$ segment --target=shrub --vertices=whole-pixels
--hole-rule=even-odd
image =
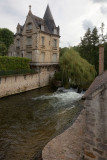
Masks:
[[[26,58],[15,57],[1,56],[0,57],[0,71],[11,71],[26,70],[30,70],[30,66],[29,65],[30,59]]]

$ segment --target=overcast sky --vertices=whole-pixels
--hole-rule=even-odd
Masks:
[[[0,28],[8,28],[15,33],[18,22],[22,25],[24,24],[29,9],[28,6],[31,5],[32,7],[32,12],[33,14],[42,18],[44,14],[47,4],[49,4],[53,17],[57,26],[59,25],[60,27],[60,34],[61,36],[60,41],[60,45],[61,47],[78,45],[76,44],[80,43],[80,37],[84,37],[83,36],[89,26],[91,29],[95,26],[99,29],[102,21],[103,23],[104,21],[106,33],[107,31],[107,0],[0,0]]]

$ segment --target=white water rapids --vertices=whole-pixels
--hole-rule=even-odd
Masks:
[[[70,89],[58,88],[58,90],[51,95],[43,95],[38,97],[32,98],[32,99],[36,101],[37,100],[42,100],[40,101],[45,100],[49,100],[51,105],[55,107],[60,105],[63,106],[67,105],[68,104],[75,103],[73,102],[78,101],[82,98],[83,94],[81,91],[81,93],[77,93],[77,91],[73,89]]]

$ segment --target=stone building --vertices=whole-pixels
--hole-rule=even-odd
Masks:
[[[84,147],[85,153],[85,160],[107,160],[107,69],[104,73],[104,47],[102,46],[100,46],[99,51],[99,74],[86,92],[84,96],[85,100],[84,107],[85,105],[86,116],[86,120],[85,118],[86,123],[85,136],[85,143]]]
[[[43,18],[43,19],[36,16],[32,14],[31,7],[30,5],[29,7],[29,11],[24,25],[22,26],[18,23],[17,27],[17,31],[15,35],[14,42],[15,43],[10,46],[8,55],[10,56],[25,57],[30,58],[32,59],[31,66],[55,65],[58,64],[59,60],[59,44],[60,32],[59,25],[57,28],[56,26],[52,15],[48,4]]]

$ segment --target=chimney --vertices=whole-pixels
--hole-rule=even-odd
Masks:
[[[99,47],[99,75],[104,72],[104,47],[105,46],[101,45]]]

